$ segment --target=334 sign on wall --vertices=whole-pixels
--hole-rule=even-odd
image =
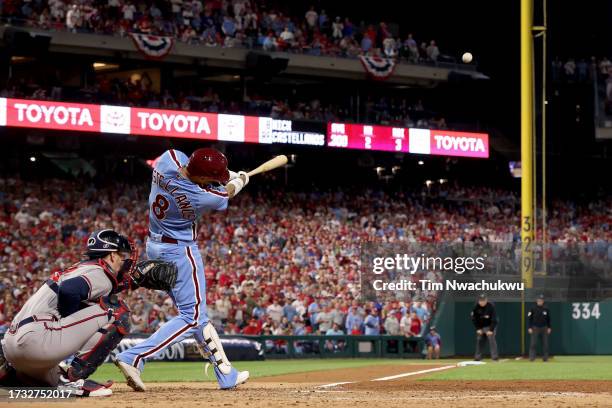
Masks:
[[[576,302],[572,304],[572,318],[575,320],[581,319],[585,320],[590,319],[600,319],[601,315],[598,301],[594,303],[586,302]]]

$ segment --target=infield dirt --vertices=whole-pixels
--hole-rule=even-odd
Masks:
[[[170,408],[231,407],[261,408],[266,407],[339,407],[343,408],[366,407],[404,407],[414,404],[430,407],[503,407],[529,406],[540,407],[593,407],[612,406],[612,381],[419,381],[419,375],[387,381],[369,381],[376,378],[440,367],[440,365],[418,365],[404,366],[377,365],[365,368],[330,370],[260,378],[245,384],[236,390],[218,391],[214,383],[149,383],[147,393],[135,393],[124,384],[114,384],[113,389],[114,393],[111,397],[52,403],[54,408],[70,407],[75,408],[95,407],[108,408],[126,407],[131,408],[142,408],[154,406]],[[11,407],[33,407],[31,403],[12,402]],[[349,384],[324,388],[319,386],[338,382],[352,382]]]

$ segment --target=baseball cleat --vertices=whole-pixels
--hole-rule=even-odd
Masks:
[[[249,371],[239,371],[235,370],[236,376],[236,381],[234,385],[232,386],[228,386],[223,383],[223,381],[220,381],[220,388],[223,389],[230,389],[234,388],[239,385],[245,383],[248,379],[250,375]],[[205,374],[207,378],[208,376],[208,369],[211,365],[210,363],[206,363],[205,366]]]
[[[248,380],[249,376],[249,371],[239,371],[232,367],[229,374],[224,374],[215,366],[215,372],[219,386],[220,390],[227,390],[236,388],[239,385],[244,383]]]
[[[14,386],[18,384],[17,379],[17,375],[15,369],[5,360],[0,362],[0,386]],[[4,360],[1,357],[0,360]]]
[[[215,366],[215,372],[218,383],[221,390],[228,390],[236,388],[239,385],[244,383],[248,380],[249,376],[249,371],[239,371],[232,367],[229,374],[225,375]]]
[[[140,371],[136,368],[121,361],[115,358],[114,363],[119,369],[123,374],[126,379],[128,385],[134,390],[140,392],[146,391],[146,387],[140,377]]]
[[[246,383],[250,375],[249,371],[245,371],[239,371],[238,374],[236,382],[236,386],[242,384]]]
[[[70,391],[72,396],[79,397],[106,397],[112,395],[112,391],[110,388],[114,382],[111,381],[101,384],[89,379],[86,380],[82,379],[72,382],[70,382],[62,376],[60,379],[60,385],[58,386],[58,390],[65,391]]]

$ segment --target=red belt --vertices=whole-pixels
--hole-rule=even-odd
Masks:
[[[175,238],[168,237],[164,235],[161,235],[161,242],[164,243],[174,244],[178,244],[178,240],[174,239]],[[153,238],[151,234],[150,233],[151,238]]]

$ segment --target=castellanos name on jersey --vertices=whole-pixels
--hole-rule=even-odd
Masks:
[[[151,189],[149,197],[149,224],[151,232],[183,241],[195,241],[197,228],[196,221],[203,212],[215,210],[226,210],[228,203],[228,194],[223,186],[218,187],[208,186],[203,188],[185,178],[179,173],[179,169],[187,164],[189,158],[183,153],[176,150],[168,150],[160,156],[155,165],[153,171]]]

